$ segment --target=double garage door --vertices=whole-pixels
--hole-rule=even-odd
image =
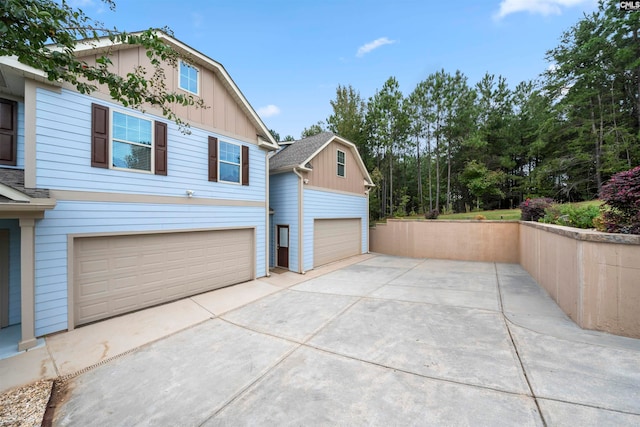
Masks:
[[[253,279],[254,273],[254,229],[236,229],[232,230],[203,231],[115,236],[74,238],[74,319],[76,325],[95,321]]]
[[[316,267],[332,262],[362,253],[362,231],[360,218],[342,218],[340,219],[318,219],[314,220],[314,267]]]

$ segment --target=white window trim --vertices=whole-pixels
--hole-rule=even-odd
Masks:
[[[146,174],[155,174],[155,143],[154,120],[151,119],[140,114],[133,113],[128,111],[110,108],[109,127],[109,169]],[[150,170],[148,171],[137,169],[117,167],[113,165],[113,143],[114,139],[113,134],[114,120],[113,113],[118,113],[147,121],[151,123],[151,134],[150,157]],[[126,142],[135,145],[142,145],[134,143]]]
[[[346,178],[346,152],[339,149],[337,149],[336,160],[336,175],[341,178]],[[339,156],[338,152],[343,154],[344,162],[342,163],[339,162]],[[344,175],[340,175],[339,172],[339,165],[343,166]]]
[[[242,185],[242,166],[243,162],[242,155],[242,145],[224,140],[219,140],[218,145],[218,154],[217,152],[218,158],[217,164],[218,170],[218,181],[225,183],[238,185]],[[239,167],[238,182],[233,181],[229,181],[222,179],[220,167],[222,163],[234,165],[237,164],[221,160],[221,148],[223,143],[234,145],[239,147],[240,157],[240,161],[238,165]]]
[[[181,59],[178,68],[178,88],[181,90],[194,95],[199,96],[201,84],[201,73],[199,68],[194,65],[182,60]],[[188,67],[195,69],[197,73],[197,77],[196,81],[197,91],[195,92],[181,86],[181,70],[183,64]]]

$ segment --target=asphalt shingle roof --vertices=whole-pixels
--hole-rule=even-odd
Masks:
[[[24,187],[24,170],[16,169],[0,168],[0,183],[1,183],[32,198],[49,198],[49,189],[29,189]]]
[[[332,132],[323,132],[316,135],[299,140],[298,140],[278,151],[275,155],[270,158],[269,164],[270,170],[275,170],[298,166],[307,159],[326,143],[335,136]]]

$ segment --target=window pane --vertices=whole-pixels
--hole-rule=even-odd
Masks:
[[[113,138],[117,140],[132,142],[151,146],[151,121],[116,112],[113,112]]]
[[[196,68],[189,65],[183,62],[180,62],[180,83],[179,81],[180,88],[194,93],[198,93],[198,71]]]
[[[340,164],[338,164],[338,176],[344,177],[345,176],[345,172],[344,165]]]
[[[220,160],[226,162],[232,163],[240,165],[240,146],[223,142],[220,142]]]
[[[113,166],[116,167],[134,169],[147,171],[151,171],[151,148],[149,147],[135,145],[114,141],[113,144]]]
[[[345,153],[340,151],[337,152],[338,162],[344,164],[345,160]]]
[[[231,164],[220,162],[220,180],[224,181],[240,183],[240,166]]]

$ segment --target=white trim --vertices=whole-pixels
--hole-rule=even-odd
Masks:
[[[346,152],[339,149],[336,149],[336,173],[338,177],[342,178],[346,178]],[[344,174],[340,175],[339,170],[339,166],[342,165],[343,167],[343,173]],[[339,156],[340,153],[344,154],[343,155],[343,159],[342,163],[340,163]]]
[[[30,198],[23,193],[8,186],[4,184],[0,183],[0,195],[12,200],[16,202],[30,202],[32,198]]]
[[[180,60],[178,67],[178,88],[188,93],[198,96],[200,95],[201,79],[201,73],[198,67],[183,60]],[[182,65],[195,70],[197,74],[196,75],[196,92],[192,91],[188,88],[182,87],[181,83],[182,81],[181,77],[182,73]]]

